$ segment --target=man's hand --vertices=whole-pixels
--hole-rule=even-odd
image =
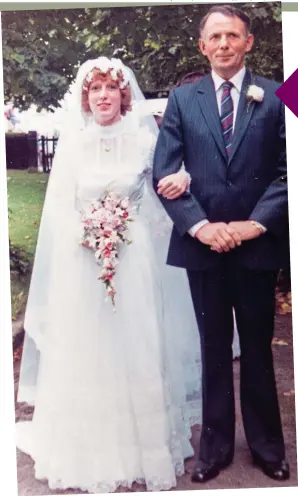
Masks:
[[[227,252],[236,247],[241,245],[241,238],[236,228],[225,223],[221,222],[211,223],[206,224],[198,230],[195,236],[198,240],[204,244],[209,245],[213,251],[217,251],[218,253]]]
[[[189,176],[183,169],[178,172],[165,177],[159,181],[158,185],[158,189],[157,193],[165,198],[170,200],[175,199],[181,196],[186,190],[189,185]]]
[[[236,230],[239,234],[242,241],[250,240],[254,239],[258,237],[262,234],[262,230],[260,228],[253,224],[253,222],[248,220],[249,221],[239,221],[231,222],[227,225],[232,228]]]

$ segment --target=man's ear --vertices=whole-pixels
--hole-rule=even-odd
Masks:
[[[250,33],[247,38],[246,45],[246,53],[250,52],[252,48],[254,42],[254,38],[253,34]]]
[[[198,42],[198,46],[200,50],[203,55],[206,55],[205,43],[203,39],[201,38],[199,38]]]

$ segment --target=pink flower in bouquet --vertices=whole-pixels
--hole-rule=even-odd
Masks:
[[[108,239],[105,239],[105,244],[104,242],[106,249],[111,251],[113,247],[113,243]]]
[[[129,206],[129,202],[128,198],[126,198],[122,200],[120,204],[121,208],[123,209],[127,209]]]
[[[113,231],[112,228],[108,227],[105,227],[104,229],[104,233],[103,233],[105,237],[110,237]]]
[[[108,295],[110,296],[114,296],[116,293],[115,289],[111,287],[108,289]]]
[[[103,251],[105,247],[105,239],[102,235],[102,237],[100,237],[98,243],[98,247],[100,251]]]
[[[104,273],[100,278],[104,279],[104,280],[108,281],[112,280],[113,276],[112,272],[106,272],[108,273]]]
[[[104,208],[100,208],[100,209],[94,212],[94,218],[95,218],[100,221],[105,222],[106,222],[107,214],[106,210]]]
[[[107,210],[105,210],[104,213],[102,213],[99,219],[102,222],[103,226],[103,227],[107,224],[111,224],[113,219],[113,215],[111,211]]]
[[[114,218],[112,221],[112,226],[115,228],[119,226],[120,224],[121,226],[121,220],[120,222],[119,218],[115,217]]]
[[[105,259],[104,258],[103,263],[104,268],[108,269],[112,269],[114,268],[112,263],[111,260],[112,259]]]
[[[88,226],[92,225],[92,221],[89,217],[88,219],[86,219],[82,222],[87,226]]]
[[[103,252],[103,257],[108,258],[112,257],[111,256],[111,252],[110,250],[106,248]]]
[[[110,288],[113,288],[113,282],[112,280],[114,276],[114,268],[110,269],[103,270],[98,278],[98,279],[103,281],[105,284],[107,288],[107,292]],[[116,294],[116,291],[115,292]]]

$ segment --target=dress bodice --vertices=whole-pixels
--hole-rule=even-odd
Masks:
[[[133,204],[140,202],[143,194],[146,177],[151,168],[151,159],[154,142],[154,137],[148,128],[139,129],[137,134],[125,128],[125,118],[120,123],[104,128],[95,124],[86,129],[83,138],[82,154],[78,157],[80,163],[76,181],[76,199],[81,207],[92,199],[100,199],[107,191],[116,193],[122,196],[128,196]]]

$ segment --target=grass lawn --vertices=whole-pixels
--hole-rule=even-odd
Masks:
[[[23,249],[29,261],[33,262],[38,233],[39,224],[48,180],[48,175],[43,173],[28,173],[27,171],[11,170],[7,170],[8,188],[8,206],[11,211],[9,215],[9,230],[10,240],[12,245]],[[25,309],[30,279],[30,273],[22,277],[11,276],[11,283],[12,316],[15,318],[17,314]]]

